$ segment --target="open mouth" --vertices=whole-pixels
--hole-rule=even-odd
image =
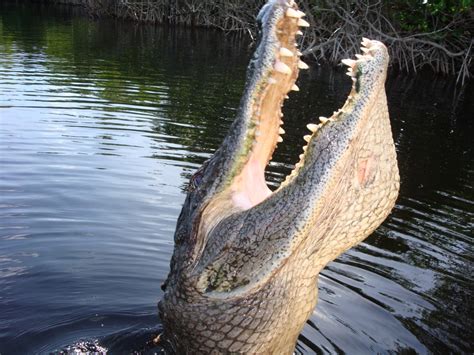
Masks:
[[[259,21],[268,21],[267,17],[274,18],[273,22],[264,26],[254,60],[254,66],[259,66],[261,74],[253,84],[252,97],[249,98],[249,118],[245,135],[245,144],[251,145],[246,162],[233,180],[230,189],[233,206],[240,210],[247,210],[267,199],[273,192],[268,187],[265,180],[265,169],[271,160],[274,151],[278,143],[282,142],[284,133],[282,108],[289,91],[299,91],[296,81],[300,70],[309,69],[308,65],[300,60],[301,54],[298,49],[297,38],[301,34],[301,29],[310,25],[303,18],[305,14],[298,10],[295,3],[264,7],[259,15]],[[279,188],[280,189],[289,184],[298,174],[300,169],[304,166],[308,151],[308,146],[313,140],[317,140],[318,135],[323,126],[344,119],[345,113],[350,112],[357,102],[358,96],[362,83],[362,76],[366,75],[361,68],[369,61],[374,60],[374,56],[383,44],[363,38],[362,42],[362,54],[356,55],[356,59],[346,59],[341,62],[349,67],[347,73],[352,79],[352,89],[344,105],[329,118],[319,116],[319,122],[308,124],[309,134],[303,137],[307,143],[304,147],[298,163]]]

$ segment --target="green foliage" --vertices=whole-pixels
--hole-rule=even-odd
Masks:
[[[391,10],[391,14],[398,23],[401,30],[409,32],[432,32],[444,27],[457,18],[465,16],[469,16],[469,12],[473,10],[474,0],[428,0],[424,2],[420,0],[415,1],[409,0],[387,1],[387,5]]]

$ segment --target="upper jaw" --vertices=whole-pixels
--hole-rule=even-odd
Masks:
[[[380,92],[384,92],[384,87],[389,59],[387,48],[380,42],[363,38],[361,50],[362,54],[357,54],[355,59],[345,59],[341,62],[348,67],[347,74],[352,80],[351,90],[343,106],[336,111],[329,117],[319,117],[319,122],[307,124],[309,134],[303,137],[307,144],[303,146],[303,151],[297,164],[278,189],[285,188],[300,174],[309,169],[324,172],[329,169],[327,165],[323,165],[318,162],[323,151],[331,148],[335,157],[339,154],[336,149],[346,149],[351,142],[347,140],[344,144],[344,138],[352,137],[354,131],[369,123],[371,118],[370,114],[364,113],[376,99]]]

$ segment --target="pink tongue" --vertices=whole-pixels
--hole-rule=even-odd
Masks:
[[[246,210],[258,204],[267,198],[272,193],[265,182],[263,170],[260,163],[250,161],[246,166],[240,176],[240,180],[235,190],[232,194],[232,199],[234,204],[241,209]]]

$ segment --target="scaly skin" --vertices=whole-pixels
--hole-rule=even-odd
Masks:
[[[399,179],[395,152],[389,121],[384,85],[389,57],[385,47],[380,42],[363,39],[364,55],[353,61],[346,60],[354,85],[345,106],[328,119],[322,118],[322,123],[308,126],[312,134],[304,137],[308,143],[294,171],[273,194],[264,187],[263,170],[279,140],[281,106],[287,93],[292,89],[299,70],[307,66],[300,61],[295,40],[299,26],[306,26],[295,3],[282,0],[270,0],[258,16],[261,26],[260,41],[249,67],[246,86],[237,117],[222,145],[194,176],[178,222],[170,274],[164,286],[165,292],[159,308],[165,331],[164,337],[177,353],[292,353],[299,333],[316,305],[318,274],[326,264],[373,232],[388,215],[398,195]]]

